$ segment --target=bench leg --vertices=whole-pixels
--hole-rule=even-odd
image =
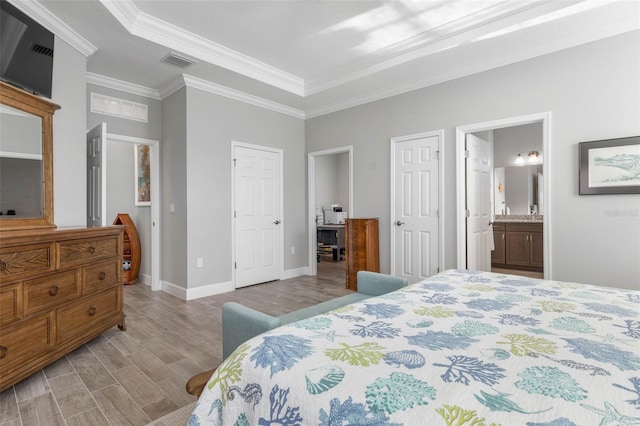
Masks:
[[[189,379],[186,385],[186,391],[190,394],[199,397],[203,391],[207,383],[213,374],[215,372],[216,368],[210,370],[199,373]]]

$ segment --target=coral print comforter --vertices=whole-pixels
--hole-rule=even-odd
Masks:
[[[404,289],[282,327],[256,337],[239,347],[215,372],[193,411],[190,425],[524,425],[532,426],[609,425],[640,425],[640,292],[471,271],[447,271]]]

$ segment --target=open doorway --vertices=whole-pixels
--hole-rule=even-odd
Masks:
[[[458,268],[487,270],[551,278],[549,186],[550,134],[549,130],[550,112],[458,127],[456,136],[457,144],[457,172],[458,250],[457,257]]]
[[[344,252],[344,222],[346,218],[353,217],[353,165],[352,146],[308,153],[309,233],[309,275],[316,275],[325,270],[327,274],[345,273]]]
[[[160,250],[159,219],[160,205],[159,196],[160,192],[159,155],[159,141],[107,133],[104,123],[87,133],[88,145],[90,140],[100,140],[102,162],[97,185],[87,184],[88,220],[93,217],[92,226],[106,226],[111,224],[118,213],[129,212],[136,224],[143,249],[140,281],[151,286],[151,290],[161,290],[160,271]],[[150,154],[151,183],[150,188],[150,205],[135,207],[134,150],[136,145],[147,145],[151,147]],[[99,215],[90,213],[90,210],[100,211]],[[90,204],[96,206],[94,209],[89,208]],[[99,127],[101,135],[96,134]],[[88,178],[91,173],[88,167]],[[88,148],[88,158],[90,153]]]

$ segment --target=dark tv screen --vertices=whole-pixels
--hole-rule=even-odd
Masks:
[[[0,78],[4,81],[22,88],[28,91],[51,99],[54,40],[54,34],[32,19],[5,0],[0,0]]]

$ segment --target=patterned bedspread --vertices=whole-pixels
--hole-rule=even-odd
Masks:
[[[640,425],[640,292],[471,271],[447,271],[402,290],[351,305],[262,334],[238,348],[215,372],[192,413],[190,425],[437,425],[555,425]]]

